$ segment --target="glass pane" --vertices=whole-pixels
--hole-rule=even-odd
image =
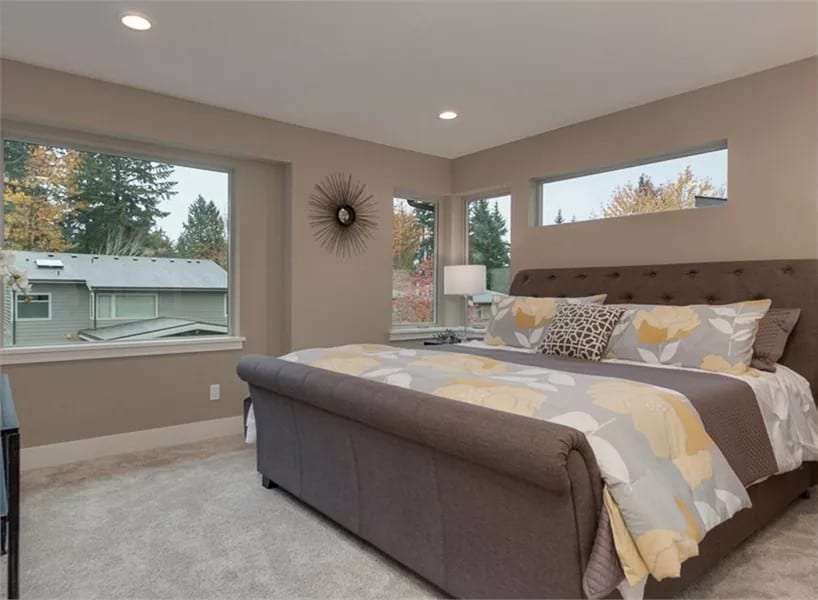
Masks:
[[[393,266],[392,319],[395,324],[414,324],[431,323],[435,321],[436,257],[436,209],[434,204],[400,198],[395,198],[393,202]]]
[[[97,295],[97,317],[104,319],[113,317],[112,310],[112,297],[109,295]]]
[[[17,298],[17,319],[49,319],[49,305],[48,296],[42,295],[33,295],[28,298],[20,297]]]
[[[155,311],[156,297],[147,295],[117,295],[115,304],[116,318],[151,318],[155,317]]]
[[[492,298],[497,294],[507,295],[510,287],[510,248],[511,198],[509,194],[495,197],[470,201],[467,205],[468,247],[468,264],[486,265],[486,293],[473,295],[469,315],[471,327],[483,327],[489,321]]]
[[[541,183],[541,226],[666,211],[727,205],[727,174],[728,152],[727,148],[673,159],[649,162],[636,166],[548,182]]]
[[[171,336],[225,335],[229,332],[223,297],[228,293],[229,235],[229,175],[224,172],[187,167],[130,156],[109,154],[3,139],[4,179],[3,205],[5,250],[12,251],[14,265],[25,272],[33,283],[32,294],[49,292],[57,308],[48,323],[25,323],[25,319],[10,327],[12,302],[4,302],[4,317],[0,338],[4,346],[15,346],[159,339]],[[22,314],[42,314],[43,308],[21,305]],[[105,290],[96,295],[96,320],[91,304],[94,290]],[[151,321],[155,316],[167,318],[159,322]],[[162,299],[158,313],[156,295]]]

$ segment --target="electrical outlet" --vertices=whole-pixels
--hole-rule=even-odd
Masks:
[[[211,384],[210,387],[209,398],[212,402],[220,399],[220,384]]]

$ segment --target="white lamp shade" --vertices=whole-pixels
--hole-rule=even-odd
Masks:
[[[486,267],[483,265],[453,265],[444,267],[444,294],[449,295],[469,295],[481,293],[486,291]]]

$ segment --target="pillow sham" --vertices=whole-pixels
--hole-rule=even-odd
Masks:
[[[760,321],[753,349],[753,355],[750,366],[757,369],[772,372],[776,371],[775,365],[784,353],[787,341],[800,316],[801,309],[771,308]]]
[[[572,304],[565,303],[559,306],[556,314],[551,321],[543,341],[538,348],[538,351],[549,355],[564,356],[593,361],[599,361],[605,351],[614,328],[625,311],[625,307],[613,305]]]
[[[748,370],[753,354],[753,347],[760,320],[770,308],[771,301],[766,299],[721,305],[696,305],[682,306],[660,305],[626,305],[626,310],[611,336],[605,356],[611,358],[695,368],[712,371],[740,374]]]
[[[556,313],[559,304],[603,304],[607,294],[593,296],[571,298],[549,297],[543,298],[506,296],[495,296],[492,301],[491,314],[484,338],[485,343],[491,345],[503,345],[527,348],[536,348],[542,341],[549,323]]]

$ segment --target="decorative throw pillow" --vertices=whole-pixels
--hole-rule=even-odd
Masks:
[[[483,341],[490,345],[505,345],[526,348],[536,348],[542,342],[549,323],[556,313],[558,305],[567,303],[576,304],[581,303],[602,304],[606,297],[605,293],[596,296],[569,298],[549,297],[544,298],[505,296],[494,296],[491,308],[491,315]]]
[[[613,305],[562,304],[551,321],[543,341],[538,348],[540,352],[552,355],[565,356],[598,362],[605,351],[611,334],[625,311],[625,307]]]
[[[786,343],[800,316],[801,309],[771,308],[760,321],[753,349],[753,355],[750,366],[757,369],[772,372],[776,370],[775,365],[784,353]]]
[[[744,373],[750,365],[759,321],[767,312],[771,303],[770,299],[721,305],[696,305],[682,306],[660,305],[625,305],[627,309],[620,322],[615,328],[608,346],[606,357],[657,364],[665,364],[738,374]]]

